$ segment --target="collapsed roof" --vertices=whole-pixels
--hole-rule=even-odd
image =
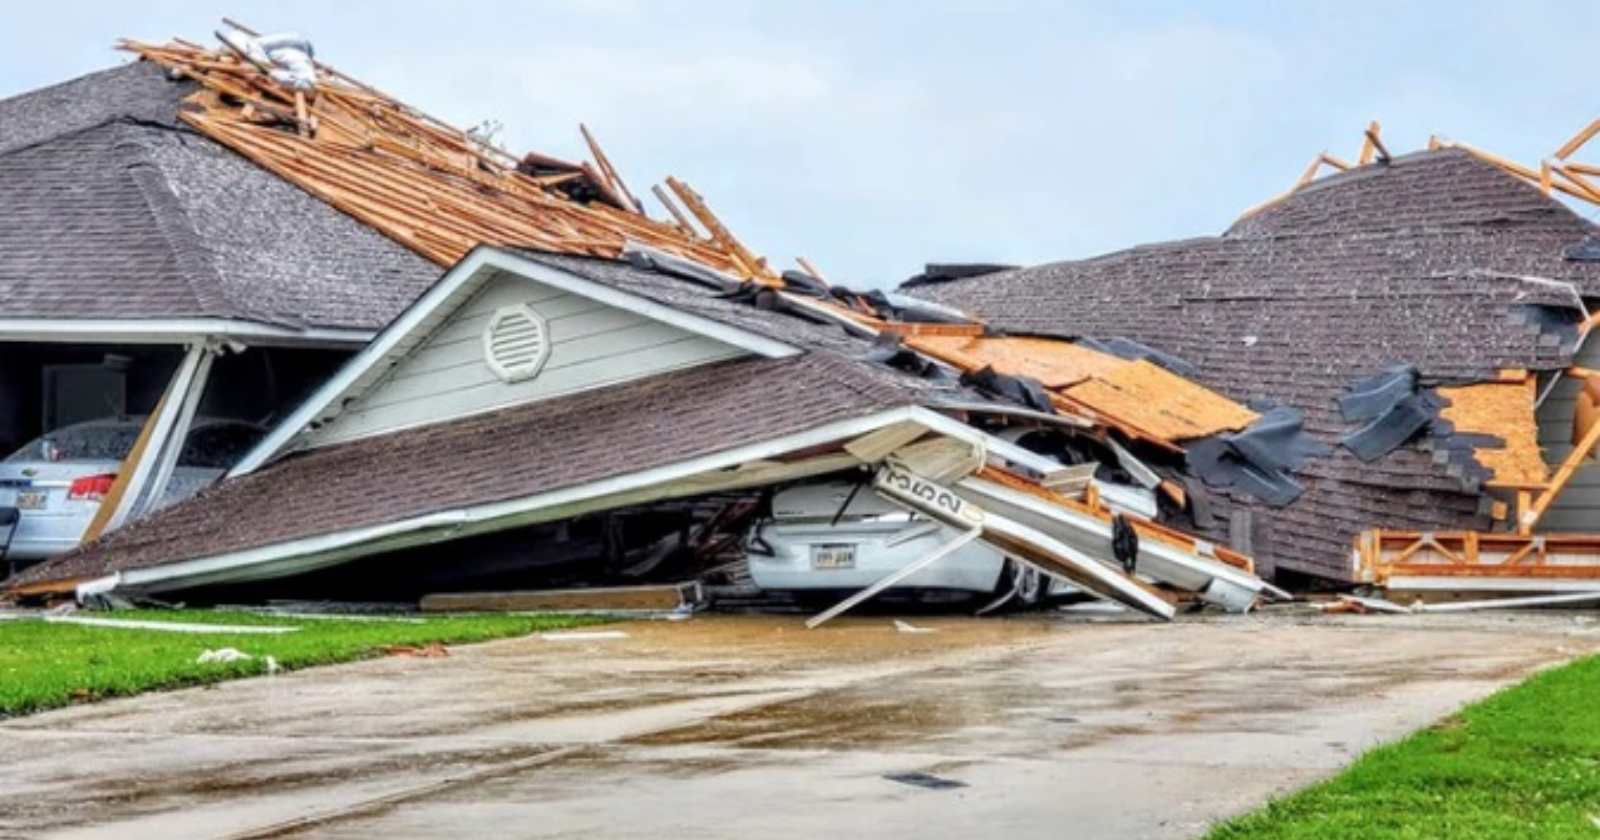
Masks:
[[[1600,296],[1600,264],[1570,260],[1565,253],[1596,229],[1563,205],[1464,150],[1439,150],[1412,154],[1315,181],[1238,222],[1223,235],[1144,246],[1085,260],[1056,263],[917,287],[916,295],[969,310],[1000,329],[1055,335],[1126,336],[1189,361],[1199,381],[1231,397],[1289,405],[1304,412],[1307,431],[1334,450],[1329,456],[1309,459],[1295,473],[1307,491],[1291,504],[1278,509],[1238,492],[1222,490],[1203,530],[1225,534],[1232,510],[1253,510],[1253,551],[1262,563],[1342,579],[1350,577],[1352,536],[1373,523],[1418,529],[1487,528],[1492,506],[1479,492],[1485,469],[1466,470],[1422,439],[1369,464],[1337,444],[1353,430],[1335,403],[1360,379],[1399,364],[1415,365],[1424,386],[1515,379],[1518,371],[1561,370],[1572,362],[1582,297]]]
[[[980,470],[990,446],[999,465],[1039,473],[1062,466],[961,422],[967,411],[1012,411],[951,377],[925,377],[872,361],[879,348],[863,335],[726,300],[690,281],[646,269],[588,258],[480,248],[437,283],[264,443],[267,457],[197,496],[21,574],[16,589],[113,578],[119,585],[149,591],[293,574],[418,543],[453,539],[644,501],[777,483],[879,463],[890,452],[913,451],[915,442],[970,441],[977,456],[952,477]],[[1248,573],[1249,560],[1138,518],[1132,525],[1149,544],[1145,559],[1191,579],[1191,587],[1244,608],[1264,585]],[[504,310],[525,308],[551,320],[540,329],[556,347],[548,369],[527,380],[499,380],[482,372],[493,342],[477,338]],[[1113,513],[1093,496],[1079,502],[990,465],[976,484],[1030,515],[1076,518],[1091,543],[1106,553]],[[1171,607],[1121,571],[1085,558],[1074,568],[1091,572],[1081,581],[1069,565],[1053,571],[1157,615],[1171,616]],[[615,365],[619,344],[593,342],[626,330],[649,339],[633,351],[640,362]],[[1035,551],[1040,532],[1024,527],[995,535],[1013,551]],[[717,344],[673,361],[666,349],[693,341]],[[421,413],[396,409],[408,391]],[[1015,483],[1013,491],[993,491],[995,481]],[[1056,557],[1079,555],[1058,545]]]

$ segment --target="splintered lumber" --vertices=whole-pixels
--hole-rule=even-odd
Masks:
[[[757,257],[741,244],[709,208],[699,194],[684,183],[673,177],[667,177],[666,184],[711,235],[713,240],[726,249],[751,277],[773,281],[777,279],[765,266],[764,261]]]
[[[452,265],[479,244],[532,248],[616,259],[629,241],[658,248],[738,277],[772,279],[764,264],[719,224],[714,239],[701,239],[682,217],[675,224],[648,218],[586,126],[582,131],[600,169],[531,153],[521,158],[415,109],[320,62],[314,91],[291,90],[230,50],[207,50],[185,43],[154,45],[125,40],[120,46],[199,84],[200,90],[188,98],[181,118],[195,129],[442,266]],[[589,178],[601,200],[579,201],[564,191],[575,180]],[[534,175],[517,170],[523,159],[537,163]]]
[[[1589,588],[1600,587],[1600,534],[1569,533],[1527,534],[1464,531],[1424,532],[1371,529],[1360,534],[1356,539],[1357,579],[1363,582],[1409,590],[1421,586],[1435,590],[1454,588],[1483,591],[1558,591],[1578,586]]]
[[[700,585],[693,581],[674,584],[494,592],[442,593],[426,595],[420,601],[420,609],[425,612],[510,612],[533,611],[640,611],[661,612],[692,608],[702,601]]]

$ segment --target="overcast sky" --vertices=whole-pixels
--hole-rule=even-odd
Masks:
[[[1431,132],[1476,143],[1528,162],[1538,161],[1600,111],[1587,37],[1600,30],[1600,3],[1219,3],[1213,12],[1191,3],[819,2],[646,2],[639,0],[444,3],[276,2],[233,0],[222,3],[56,1],[8,7],[0,24],[0,97],[126,60],[110,48],[116,38],[213,40],[219,14],[232,14],[259,30],[297,30],[313,39],[319,58],[458,125],[497,119],[508,147],[574,157],[584,154],[575,124],[586,121],[637,193],[671,173],[693,184],[747,245],[786,266],[796,254],[810,257],[833,281],[865,286],[897,282],[929,261],[1039,262],[1087,256],[1142,242],[1220,232],[1242,209],[1288,186],[1320,149],[1353,157],[1366,121],[1379,118],[1392,151],[1419,149]]]

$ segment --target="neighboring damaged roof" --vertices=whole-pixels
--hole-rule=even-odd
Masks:
[[[227,480],[178,505],[116,531],[80,550],[24,571],[14,584],[89,576],[229,553],[357,528],[396,522],[425,514],[519,498],[666,465],[917,402],[920,395],[893,372],[820,351],[783,359],[746,359],[723,362],[607,388],[295,454],[253,473]]]
[[[1564,206],[1462,150],[1416,153],[1322,179],[1239,222],[1224,235],[1145,246],[1081,261],[1063,262],[917,288],[919,296],[966,309],[999,328],[1025,333],[1132,338],[1193,363],[1200,382],[1236,398],[1268,400],[1304,410],[1306,430],[1329,446],[1351,431],[1334,402],[1356,380],[1401,362],[1417,366],[1426,385],[1493,380],[1505,369],[1559,369],[1570,363],[1573,332],[1549,328],[1549,323],[1575,319],[1573,284],[1583,295],[1600,295],[1600,264],[1567,260],[1563,253],[1596,229]],[[1243,497],[1216,506],[1217,529],[1225,532],[1231,505],[1256,509],[1254,550],[1260,562],[1340,578],[1350,575],[1349,551],[1353,534],[1375,522],[1414,528],[1485,528],[1490,522],[1477,486],[1415,444],[1368,465],[1344,450],[1308,461],[1295,475],[1307,492],[1287,508],[1272,509]]]
[[[141,61],[0,101],[0,206],[5,206],[6,224],[0,227],[0,319],[124,319],[225,318],[296,328],[376,329],[404,308],[439,272],[426,260],[178,122],[179,99],[195,90],[193,83],[172,82],[153,64]]]

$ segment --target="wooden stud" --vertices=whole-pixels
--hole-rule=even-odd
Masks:
[[[808,259],[803,256],[796,256],[796,263],[810,276],[822,282],[826,285],[831,285],[824,275]]]
[[[1370,122],[1361,144],[1357,159],[1357,165],[1365,165],[1371,163],[1376,149],[1371,136],[1377,136],[1380,131],[1380,124],[1375,120]]]
[[[1591,122],[1555,151],[1554,157],[1564,160],[1592,139],[1600,130],[1600,117]]]

